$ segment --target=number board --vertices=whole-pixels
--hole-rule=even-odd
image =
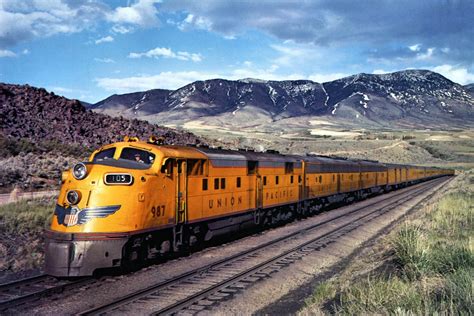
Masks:
[[[110,185],[115,185],[113,184],[120,185],[128,185],[132,184],[133,180],[133,178],[130,174],[114,173],[110,173],[105,175],[105,184]]]

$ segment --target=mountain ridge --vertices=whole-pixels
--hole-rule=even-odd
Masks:
[[[253,112],[260,121],[278,122],[282,120],[301,117],[308,118],[324,118],[336,122],[348,122],[357,125],[372,127],[403,126],[421,127],[442,124],[446,126],[461,126],[472,125],[474,98],[471,87],[457,84],[437,73],[427,70],[406,70],[387,74],[368,74],[362,73],[323,83],[319,83],[308,80],[293,80],[277,81],[248,78],[237,80],[215,79],[193,82],[173,91],[158,89],[122,95],[114,95],[95,104],[90,108],[95,111],[117,116],[136,117],[159,123],[181,125],[197,120],[202,120],[206,123],[215,120],[220,125],[237,126],[246,121]],[[126,102],[124,98],[133,98]],[[146,95],[148,99],[140,100]]]

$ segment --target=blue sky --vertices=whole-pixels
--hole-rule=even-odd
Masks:
[[[413,68],[421,68],[436,71],[461,84],[474,83],[474,1],[450,0],[399,1],[385,0],[346,1],[336,0],[293,1],[245,0],[235,1],[213,0],[188,1],[120,0],[0,0],[0,82],[26,84],[45,88],[58,94],[94,103],[114,93],[123,93],[158,88],[175,89],[193,81],[215,78],[238,79],[250,77],[271,80],[309,79],[318,82],[325,82],[357,73],[381,73]]]

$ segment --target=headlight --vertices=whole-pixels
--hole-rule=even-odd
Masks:
[[[78,204],[81,199],[81,195],[80,192],[73,190],[67,192],[66,197],[67,201],[72,205],[74,205]]]
[[[85,178],[87,175],[87,166],[82,163],[77,163],[73,168],[73,175],[77,180],[81,180]]]

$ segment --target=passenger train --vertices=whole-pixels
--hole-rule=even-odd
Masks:
[[[271,225],[286,220],[315,213],[328,204],[349,202],[375,193],[388,191],[430,179],[454,174],[454,170],[363,161],[316,156],[283,155],[273,151],[257,152],[246,150],[227,150],[206,147],[162,145],[154,136],[147,141],[140,141],[134,137],[126,137],[124,141],[104,146],[92,153],[88,161],[76,164],[72,169],[63,173],[61,188],[51,225],[45,234],[45,272],[51,275],[61,277],[90,276],[97,269],[119,267],[128,267],[184,250],[223,235],[257,226]]]

